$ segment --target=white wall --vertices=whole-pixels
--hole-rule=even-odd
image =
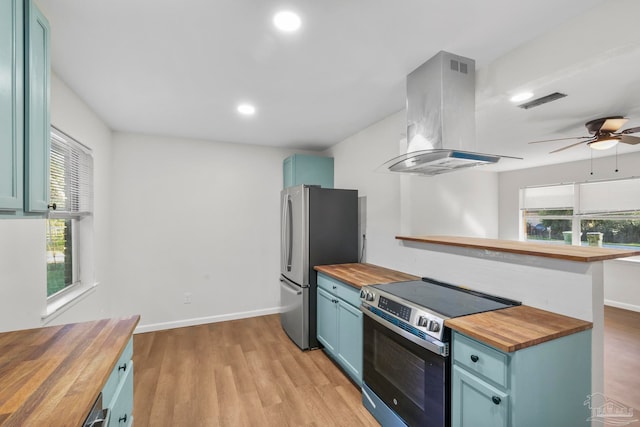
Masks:
[[[116,288],[114,315],[141,314],[140,331],[181,326],[279,312],[279,195],[282,185],[282,161],[289,153],[281,149],[174,138],[115,133],[114,140],[112,186],[112,278]],[[185,293],[190,294],[191,304],[184,304]]]
[[[51,123],[94,150],[95,186],[94,252],[95,256],[95,277],[101,284],[95,291],[71,306],[64,313],[49,319],[50,324],[84,321],[109,316],[109,296],[107,275],[109,270],[108,217],[107,213],[110,169],[110,131],[100,119],[54,74],[51,81]],[[41,219],[2,219],[0,223],[0,295],[0,331],[28,328],[42,326],[41,316],[46,307],[46,288],[45,221]]]
[[[366,214],[362,219],[366,224],[366,260],[372,263],[405,271],[419,269],[417,260],[413,260],[409,254],[394,237],[398,235],[456,235],[495,238],[498,232],[497,211],[497,174],[479,169],[462,171],[431,177],[409,176],[376,171],[381,164],[400,154],[401,136],[406,127],[405,111],[403,110],[388,117],[334,146],[327,153],[335,156],[335,187],[358,189],[360,197],[366,197]]]
[[[593,175],[590,174],[591,165],[589,160],[519,170],[501,173],[499,177],[500,200],[499,198],[500,239],[518,240],[519,194],[519,189],[526,186],[550,184],[565,182],[581,182],[589,180],[596,180],[622,178],[636,176],[640,170],[640,153],[632,153],[619,156],[617,167],[620,172],[615,173],[616,165],[615,157],[598,158],[593,160]],[[640,263],[621,260],[604,262],[604,296],[606,304],[633,310],[640,311],[640,295],[637,277],[640,277]]]

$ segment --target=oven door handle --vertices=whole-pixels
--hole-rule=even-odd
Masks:
[[[432,352],[445,357],[449,355],[449,344],[434,340],[423,340],[399,327],[392,324],[386,321],[376,314],[371,313],[367,306],[361,304],[360,309],[364,314],[384,327],[393,331],[412,342]]]

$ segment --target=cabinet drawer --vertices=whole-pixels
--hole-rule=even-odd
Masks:
[[[342,299],[355,307],[359,307],[360,305],[359,291],[358,289],[333,278],[318,272],[317,283],[319,287],[336,296]]]
[[[121,379],[127,375],[130,368],[129,363],[131,361],[133,353],[133,339],[131,338],[122,353],[111,373],[103,389],[103,401],[105,405],[109,405],[111,402],[121,381]]]
[[[116,389],[115,398],[111,403],[111,413],[109,423],[109,427],[126,427],[132,424],[133,402],[133,361],[130,360],[127,365],[127,369],[121,382]]]
[[[476,341],[454,332],[453,343],[453,357],[454,363],[464,366],[472,372],[481,376],[504,388],[508,388],[508,367],[509,357],[505,354]]]

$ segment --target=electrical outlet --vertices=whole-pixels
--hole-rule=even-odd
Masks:
[[[183,303],[186,304],[191,304],[192,300],[192,294],[189,292],[185,292],[184,294]]]

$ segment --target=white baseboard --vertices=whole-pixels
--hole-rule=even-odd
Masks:
[[[640,312],[640,306],[636,305],[609,300],[605,299],[604,302],[605,305],[614,307],[628,310],[633,311]]]
[[[140,325],[135,329],[134,334],[170,329],[220,322],[224,321],[241,319],[279,313],[281,312],[281,307],[274,307],[272,308],[243,312],[242,312],[188,319],[144,325]]]

